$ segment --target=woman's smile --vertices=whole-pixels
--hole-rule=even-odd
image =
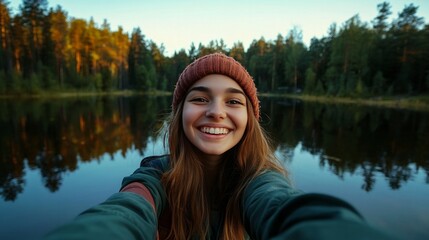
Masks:
[[[225,135],[229,133],[229,130],[226,128],[222,128],[206,127],[201,127],[200,130],[204,133],[215,135]]]

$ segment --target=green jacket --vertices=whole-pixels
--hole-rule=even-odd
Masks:
[[[275,172],[267,171],[250,182],[243,195],[242,204],[242,214],[245,228],[250,239],[391,239],[393,238],[367,224],[361,215],[349,204],[344,201],[334,197],[320,194],[304,194],[291,187],[285,177]],[[144,184],[149,190],[154,198],[157,214],[155,214],[151,204],[144,198],[136,194],[128,192],[120,192],[114,194],[104,202],[87,210],[79,215],[76,219],[48,234],[45,239],[156,239],[158,219],[167,205],[164,189],[160,182],[161,174],[169,169],[169,156],[155,156],[143,160],[140,168],[135,171],[131,176],[124,178],[122,186],[136,181]],[[210,229],[214,233],[219,232],[219,229]]]

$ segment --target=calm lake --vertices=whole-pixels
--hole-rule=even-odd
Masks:
[[[82,211],[104,200],[119,189],[123,177],[132,173],[139,165],[141,159],[146,156],[165,153],[162,136],[158,136],[157,132],[170,108],[171,97],[140,96],[136,97],[92,97],[76,99],[24,100],[0,100],[0,239],[37,239],[50,230],[72,219]],[[280,98],[262,98],[262,124],[274,140],[277,153],[291,173],[291,178],[295,186],[305,191],[331,194],[345,199],[351,203],[374,225],[404,239],[429,239],[429,113],[421,112],[349,105],[324,104]]]

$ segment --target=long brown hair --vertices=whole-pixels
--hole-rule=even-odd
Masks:
[[[162,181],[165,188],[172,216],[171,228],[169,238],[174,239],[190,239],[196,237],[204,240],[208,232],[208,225],[210,210],[210,205],[205,191],[203,165],[198,154],[198,149],[189,142],[183,131],[182,124],[183,100],[169,118],[168,136],[171,170],[163,175]],[[268,138],[255,116],[247,98],[247,108],[248,120],[245,132],[240,142],[226,153],[224,157],[235,161],[224,161],[219,184],[220,192],[225,194],[223,198],[224,222],[221,239],[244,239],[245,231],[241,217],[241,197],[244,190],[250,180],[262,172],[269,169],[284,173],[286,176],[286,172],[276,159]]]

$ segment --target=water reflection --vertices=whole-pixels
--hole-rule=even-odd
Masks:
[[[427,113],[350,105],[321,104],[312,102],[302,102],[289,99],[263,99],[263,109],[267,112],[270,123],[267,127],[279,144],[294,149],[300,142],[303,149],[315,155],[320,156],[320,166],[329,166],[330,170],[342,179],[345,173],[352,173],[361,172],[363,180],[362,187],[365,191],[371,191],[375,183],[375,174],[378,172],[383,174],[388,182],[391,189],[398,189],[406,182],[412,179],[419,169],[423,169],[426,173],[426,183],[429,184],[429,117]]]
[[[24,174],[24,165],[27,164],[30,169],[39,169],[45,186],[53,193],[61,187],[62,177],[66,172],[74,172],[77,168],[78,162],[97,160],[104,154],[112,155],[120,149],[124,155],[129,148],[144,149],[148,138],[156,134],[153,130],[159,122],[160,116],[168,111],[170,99],[166,97],[149,97],[143,98],[91,98],[76,100],[71,99],[50,101],[8,101],[0,103],[0,127],[2,131],[0,138],[0,193],[6,202],[15,200],[25,187]]]
[[[121,150],[123,157],[129,148],[144,150],[148,140],[156,136],[159,125],[168,112],[171,98],[165,97],[127,97],[68,99],[43,101],[0,101],[0,127],[2,132],[0,136],[0,193],[5,201],[15,201],[25,188],[25,166],[32,170],[39,169],[45,187],[52,192],[59,191],[64,173],[76,171],[79,162],[98,161],[105,154],[112,155]],[[343,179],[345,173],[362,174],[362,189],[369,191],[374,189],[376,173],[382,173],[392,189],[398,189],[406,182],[411,180],[420,168],[426,171],[426,184],[429,184],[429,121],[427,113],[363,107],[351,105],[330,105],[275,98],[262,98],[263,125],[273,137],[278,151],[289,159],[293,158],[293,150],[300,144],[304,150],[319,157],[320,165],[328,167],[334,174]]]

